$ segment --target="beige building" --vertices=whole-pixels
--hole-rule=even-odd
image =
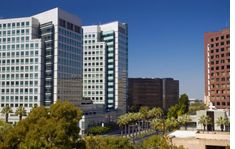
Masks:
[[[178,130],[168,135],[171,139],[172,143],[173,144],[177,146],[183,145],[185,148],[190,149],[226,149],[227,146],[230,146],[230,133],[226,132],[206,132],[200,131],[202,132],[196,131],[186,131]]]

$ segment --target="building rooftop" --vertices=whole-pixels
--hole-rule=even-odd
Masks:
[[[191,138],[194,137],[192,138],[196,137],[196,135],[197,131],[188,131],[184,130],[186,131],[182,130],[177,130],[169,134],[170,137],[183,138]]]
[[[208,131],[210,132],[204,131],[206,132],[200,131],[199,133],[199,131],[183,130],[177,130],[169,134],[170,137],[175,138],[190,138],[201,139],[205,139],[222,140],[230,140],[230,133],[226,132],[222,132],[212,131],[214,132]]]

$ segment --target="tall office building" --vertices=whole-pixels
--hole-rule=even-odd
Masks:
[[[217,32],[208,32],[204,34],[204,51],[205,59],[204,57],[205,63],[205,93],[204,102],[208,105],[210,101],[217,108],[221,109],[225,109],[230,108],[230,31],[228,28]]]
[[[29,17],[6,19],[0,19],[0,110],[7,105],[11,107],[15,111],[20,106],[24,106],[28,112],[35,105],[42,106],[40,105],[49,106],[58,100],[68,100],[76,104],[82,97],[82,30],[79,18],[60,9],[56,8]]]
[[[163,110],[167,110],[169,107],[178,103],[179,95],[179,81],[171,78],[162,78],[164,79],[156,78],[129,78],[128,81],[128,109],[131,110],[137,110],[142,106],[146,106],[151,108],[155,107],[159,107],[163,109]]]
[[[84,48],[83,55],[83,97],[88,98],[92,100],[94,104],[101,104],[105,105],[106,111],[119,110],[121,113],[126,111],[127,87],[127,78],[128,60],[127,56],[128,52],[128,31],[127,24],[118,22],[113,22],[105,24],[99,25],[83,26],[83,50]]]

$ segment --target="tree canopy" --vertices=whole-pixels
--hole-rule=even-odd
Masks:
[[[58,148],[62,149],[71,148],[76,148],[79,143],[79,134],[80,128],[79,130],[78,123],[81,118],[82,112],[76,107],[68,102],[62,102],[58,101],[57,103],[52,105],[50,108],[40,107],[35,108],[29,113],[28,117],[22,120],[13,128],[6,132],[3,136],[2,142],[0,144],[0,148]]]
[[[184,149],[184,147],[182,146],[177,147],[173,145],[170,143],[170,139],[168,137],[164,136],[163,137],[158,135],[154,135],[143,141],[142,146],[143,149]]]
[[[192,114],[196,114],[196,111],[200,110],[204,110],[208,108],[205,104],[200,102],[198,102],[190,104],[189,109],[189,113]]]
[[[180,108],[179,113],[180,111],[179,115],[181,115],[187,113],[189,110],[189,99],[187,94],[182,94],[179,99],[179,104],[178,102],[179,106],[179,110]]]
[[[178,117],[179,116],[180,116],[184,114],[188,113],[189,109],[189,99],[187,95],[188,94],[182,94],[179,99],[178,104],[176,104],[172,106],[168,109],[167,116],[167,118],[172,118],[173,116],[176,120]]]
[[[83,139],[83,140],[85,143],[85,149],[133,149],[135,148],[134,144],[131,143],[127,138],[119,137],[109,137],[93,136],[88,136]]]

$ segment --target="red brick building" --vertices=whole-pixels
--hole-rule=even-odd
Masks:
[[[204,101],[207,105],[211,101],[215,107],[219,109],[230,109],[230,30],[227,28],[217,32],[206,32],[204,35],[204,47],[205,75],[205,94]]]

